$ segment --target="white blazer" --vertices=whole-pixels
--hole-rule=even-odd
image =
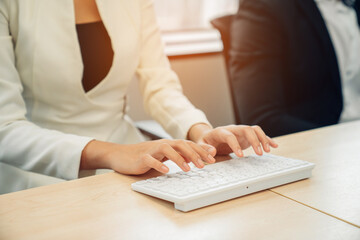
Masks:
[[[156,120],[175,138],[185,138],[189,129],[193,124],[201,122],[209,124],[204,114],[193,106],[184,96],[176,74],[171,70],[168,60],[164,54],[151,0],[97,0],[98,9],[112,42],[114,53],[113,64],[108,74],[95,88],[85,93],[82,86],[82,76],[83,70],[82,57],[76,31],[73,0],[0,0],[0,168],[6,172],[6,166],[19,169],[20,175],[13,174],[4,182],[3,178],[0,185],[6,184],[8,189],[17,184],[17,189],[32,186],[30,173],[42,174],[62,179],[74,179],[78,177],[81,152],[87,143],[93,139],[122,143],[136,143],[143,140],[131,120],[126,114],[125,98],[130,81],[135,77],[139,80],[140,90],[143,96],[145,109]],[[30,175],[26,177],[24,184],[18,184],[25,172]]]

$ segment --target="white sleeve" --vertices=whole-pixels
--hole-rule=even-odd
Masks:
[[[140,88],[144,99],[145,110],[156,120],[160,123],[163,127],[172,137],[182,139],[186,138],[188,131],[193,124],[200,123],[205,123],[210,125],[204,113],[193,106],[183,94],[181,85],[176,74],[171,70],[169,62],[164,53],[159,30],[157,24],[152,2],[149,0],[140,0],[141,14],[141,38],[140,63],[137,70]]]
[[[7,9],[2,2],[0,5],[0,162],[11,165],[24,170],[39,173],[64,179],[74,179],[78,177],[79,167],[82,150],[88,142],[93,139],[86,137],[82,137],[41,128],[28,121],[25,116],[26,112],[26,108],[22,93],[23,89],[21,81],[15,65],[15,59],[13,39],[9,30],[9,22],[7,13]]]

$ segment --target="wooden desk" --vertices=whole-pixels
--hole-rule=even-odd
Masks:
[[[337,157],[346,162],[353,162],[350,152],[356,155],[358,148],[352,148],[359,122],[281,137],[276,140],[282,145],[275,153],[291,157],[295,157],[315,162],[314,176],[310,179],[291,184],[271,190],[261,192],[186,213],[175,210],[172,203],[134,192],[129,188],[132,182],[152,176],[153,172],[141,177],[126,176],[114,173],[106,174],[0,196],[0,239],[241,239],[360,239],[360,228],[316,210],[330,211],[332,215],[357,223],[359,206],[358,195],[360,187],[359,181],[349,181],[342,178],[354,177],[349,171],[358,172],[357,164],[346,168],[336,162]],[[336,179],[340,179],[345,191],[338,188]],[[356,197],[340,196],[345,192]],[[313,208],[304,206],[314,204]],[[340,199],[346,206],[339,204]],[[333,160],[327,159],[330,154]],[[305,204],[299,202],[301,198]],[[340,154],[347,151],[349,154]],[[336,169],[338,174],[333,174]]]
[[[360,227],[360,121],[338,125],[335,127],[329,127],[295,134],[291,136],[278,137],[277,140],[281,147],[272,153],[304,160],[317,164],[313,171],[313,177],[307,180],[283,186],[273,189],[273,191],[312,207]]]
[[[187,213],[176,211],[171,203],[134,192],[130,189],[130,184],[136,179],[112,173],[54,185],[6,195],[0,197],[0,239],[148,239],[233,239],[241,236],[247,239],[335,239],[340,236],[344,239],[358,239],[360,231],[355,227],[271,192],[266,191],[222,203]]]

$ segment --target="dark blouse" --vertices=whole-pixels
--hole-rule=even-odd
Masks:
[[[112,65],[114,53],[111,45],[111,41],[109,36],[103,23],[101,22],[92,22],[94,23],[76,24],[77,33],[81,51],[84,68],[83,73],[82,83],[85,93],[89,91],[102,81],[108,73]]]

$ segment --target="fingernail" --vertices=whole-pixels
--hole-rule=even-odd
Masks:
[[[269,143],[266,143],[265,146],[266,150],[268,150],[269,152],[270,148]]]
[[[243,156],[243,153],[240,149],[237,151],[239,156]]]
[[[168,172],[168,168],[167,167],[163,165],[162,167],[161,165],[161,169],[164,173]]]
[[[185,162],[183,162],[183,166],[186,171],[189,171],[190,169],[189,165]]]
[[[216,161],[214,157],[209,154],[208,157],[209,160],[213,163]]]
[[[202,160],[200,159],[197,160],[197,161],[200,167],[204,167],[204,164]]]
[[[262,153],[261,147],[259,146],[257,147],[258,153]]]

